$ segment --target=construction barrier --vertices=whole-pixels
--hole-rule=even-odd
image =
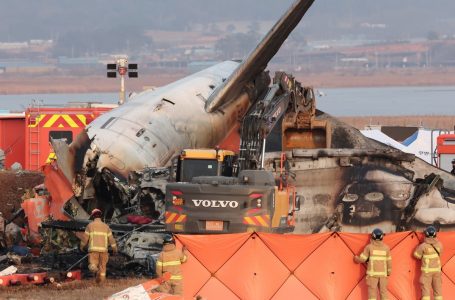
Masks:
[[[369,241],[369,234],[335,233],[328,233],[304,235],[286,235],[262,233],[243,233],[224,235],[177,235],[179,246],[186,245],[189,260],[183,265],[185,299],[192,299],[198,295],[206,299],[315,299],[331,300],[350,299],[367,299],[367,287],[365,281],[366,265],[356,264],[352,258],[360,253]],[[420,261],[414,259],[412,255],[416,247],[423,239],[422,233],[401,232],[385,235],[384,242],[391,248],[392,260],[392,274],[389,278],[388,290],[390,299],[405,300],[420,299],[421,295],[419,283],[420,271]],[[441,260],[444,299],[455,299],[455,232],[441,232],[437,235],[444,248]]]

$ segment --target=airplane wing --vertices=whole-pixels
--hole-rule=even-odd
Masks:
[[[257,75],[264,71],[268,63],[278,51],[283,43],[305,14],[315,0],[297,0],[278,21],[261,41],[258,45],[236,69],[228,79],[211,94],[205,105],[206,112],[213,112],[221,106],[235,98],[241,93],[243,88],[247,83],[252,81]]]

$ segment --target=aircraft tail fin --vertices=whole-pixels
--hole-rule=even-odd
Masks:
[[[236,69],[226,81],[211,94],[205,105],[206,112],[212,112],[235,98],[241,93],[244,86],[258,76],[266,67],[269,62],[278,51],[291,32],[298,24],[315,0],[297,0],[277,22],[261,41],[258,45]]]

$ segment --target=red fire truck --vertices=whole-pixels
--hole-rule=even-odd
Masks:
[[[437,141],[437,157],[438,167],[445,170],[449,172],[452,170],[452,160],[455,159],[455,134],[443,134],[438,136]]]
[[[85,126],[100,115],[110,110],[116,106],[111,104],[85,103],[77,103],[62,107],[56,107],[40,106],[30,107],[23,113],[9,113],[0,115],[0,147],[5,153],[4,168],[10,168],[13,163],[18,162],[27,170],[38,170],[44,164],[56,156],[50,146],[50,138],[56,139],[61,138],[66,139],[68,144],[85,128]]]

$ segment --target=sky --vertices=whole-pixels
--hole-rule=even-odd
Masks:
[[[0,0],[0,4],[4,9],[0,9],[0,42],[11,42],[32,39],[58,39],[74,32],[107,31],[113,28],[121,28],[135,32],[142,32],[149,29],[180,30],[189,30],[195,24],[208,24],[214,22],[224,22],[277,20],[293,1],[289,0],[139,0],[132,1],[116,0],[98,0],[94,1],[82,0],[20,0],[16,1]],[[431,30],[450,35],[455,34],[455,0],[379,0],[316,0],[297,30],[304,30],[306,35],[313,39],[338,39],[361,35],[387,39],[405,39],[420,36],[424,37]],[[367,24],[384,24],[386,28],[372,28]]]

